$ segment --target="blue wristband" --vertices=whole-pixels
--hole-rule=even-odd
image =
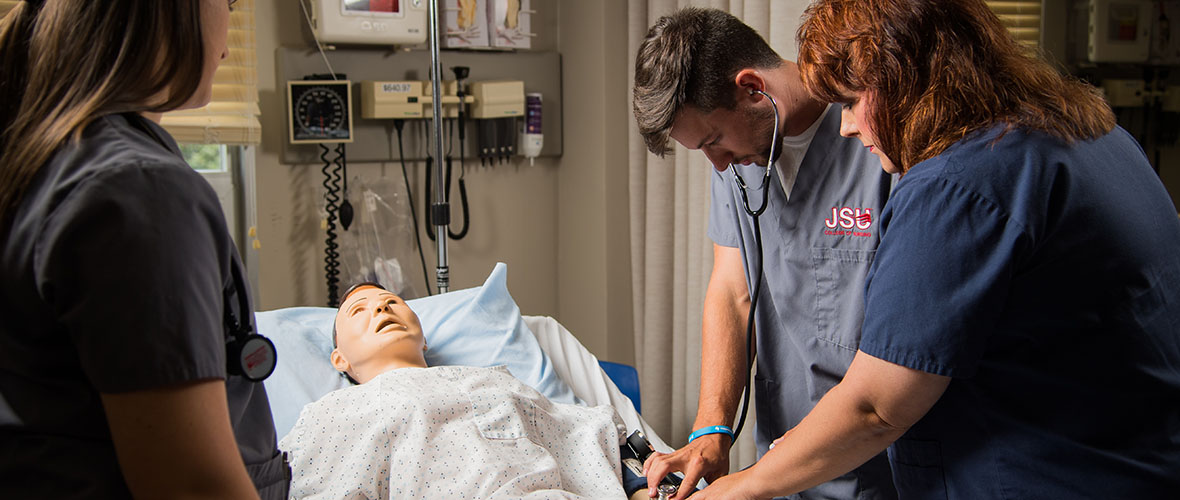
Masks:
[[[688,443],[690,443],[694,440],[702,436],[710,434],[727,434],[732,440],[734,437],[734,433],[730,427],[722,425],[715,425],[702,428],[692,432],[689,437]]]

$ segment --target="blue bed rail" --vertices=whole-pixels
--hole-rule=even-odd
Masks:
[[[619,389],[626,396],[631,400],[637,413],[641,413],[641,406],[639,380],[636,368],[632,366],[613,362],[599,360],[599,364],[603,370]]]

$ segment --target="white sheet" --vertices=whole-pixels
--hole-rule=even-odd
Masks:
[[[296,426],[279,444],[287,452],[293,471],[291,495],[296,498],[619,498],[624,496],[620,480],[617,417],[610,406],[587,407],[553,403],[511,375],[505,368],[447,367],[397,369],[381,375],[366,384],[338,390],[305,407]]]
[[[590,406],[608,404],[614,407],[630,432],[637,429],[642,430],[657,451],[668,453],[674,450],[663,442],[636,411],[633,404],[617,387],[601,369],[597,358],[592,354],[563,326],[553,318],[545,316],[523,316],[525,323],[537,338],[542,349],[553,362],[554,369],[558,376],[573,389],[575,396]]]

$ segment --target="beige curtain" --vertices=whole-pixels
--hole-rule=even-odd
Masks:
[[[704,295],[712,265],[712,243],[707,235],[710,173],[712,169],[702,153],[678,147],[674,153],[662,159],[648,153],[632,119],[629,138],[631,237],[637,364],[641,379],[644,417],[670,446],[679,447],[685,444],[696,414],[700,376],[701,327]],[[758,31],[783,58],[794,59],[796,54],[795,33],[808,0],[725,0],[703,1],[671,0],[630,0],[628,16],[628,56],[632,62],[649,26],[662,16],[686,6],[713,7],[731,12]],[[746,427],[730,456],[733,471],[753,463],[757,457],[752,438],[753,408]],[[629,63],[629,82],[634,80],[634,65]]]

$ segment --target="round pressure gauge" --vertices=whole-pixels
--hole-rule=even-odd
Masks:
[[[291,144],[352,142],[351,127],[352,127],[350,82],[343,80],[331,80],[327,81],[289,81]]]
[[[295,111],[302,132],[306,134],[325,137],[330,136],[336,131],[340,129],[342,124],[347,117],[344,103],[338,94],[325,88],[311,88],[301,96],[296,104]]]

